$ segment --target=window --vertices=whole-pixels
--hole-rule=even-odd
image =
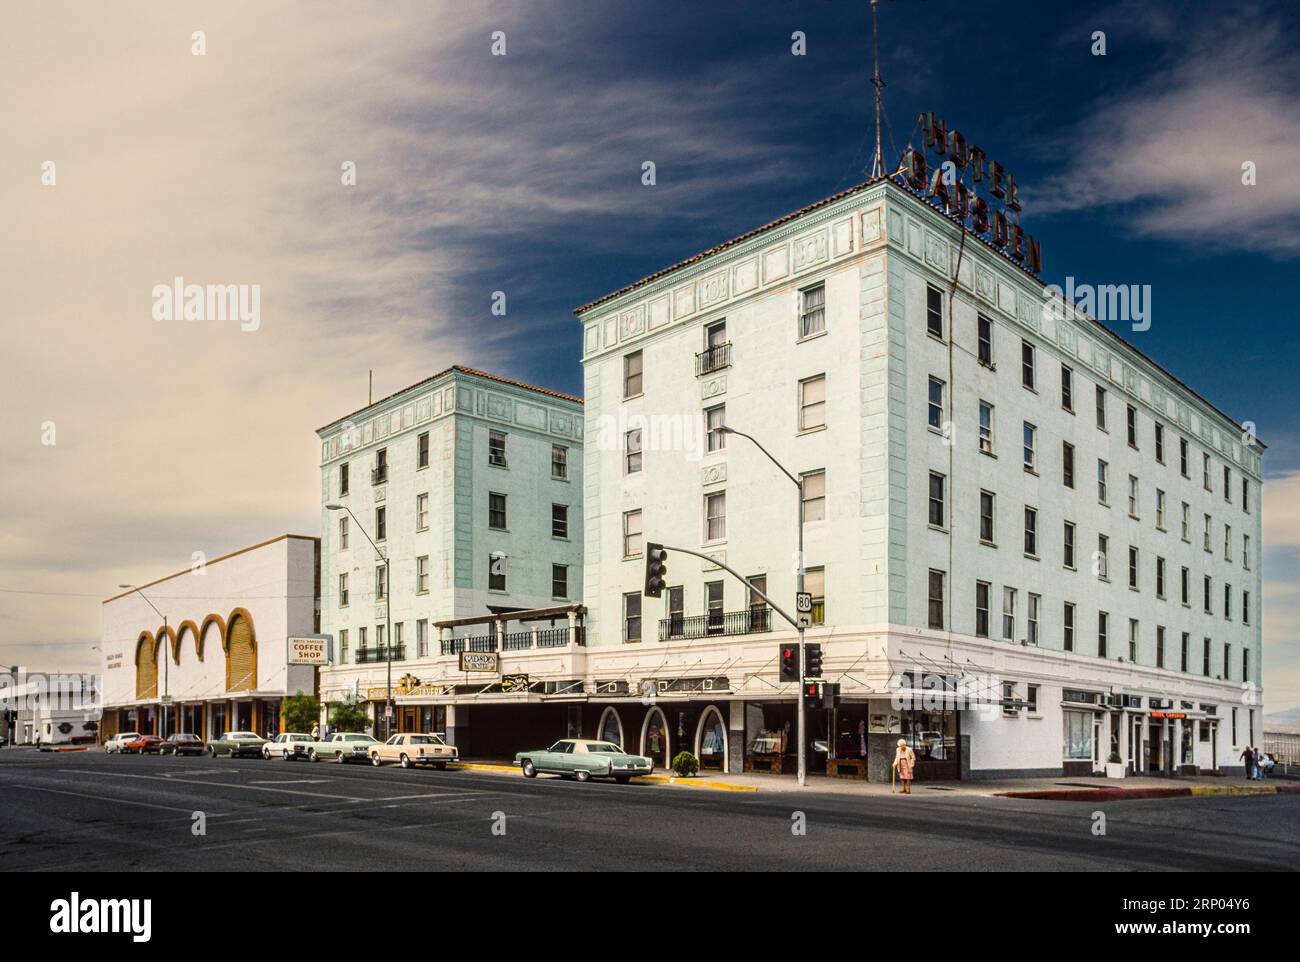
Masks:
[[[376,566],[375,573],[375,582],[374,595],[377,601],[386,598],[387,587],[386,566],[382,564]]]
[[[1103,611],[1099,611],[1098,616],[1098,657],[1106,658],[1108,654],[1108,613]]]
[[[1181,603],[1185,606],[1190,606],[1190,569],[1184,565],[1180,570],[1180,595]]]
[[[1037,557],[1037,512],[1035,508],[1027,507],[1024,510],[1024,553],[1028,556]]]
[[[1212,491],[1211,470],[1211,459],[1209,453],[1203,454],[1203,486],[1206,491]]]
[[[1106,414],[1106,390],[1100,386],[1096,386],[1095,409],[1096,424],[1098,428],[1104,431],[1107,427]]]
[[[933,337],[943,340],[943,322],[942,318],[943,302],[943,296],[940,290],[932,286],[927,285],[927,333]]]
[[[1157,626],[1156,631],[1156,664],[1158,668],[1165,668],[1165,638],[1166,630],[1164,626]]]
[[[1026,709],[1029,714],[1036,714],[1038,711],[1038,705],[1039,685],[1027,685],[1027,690]]]
[[[824,374],[800,382],[800,430],[809,430],[826,425],[826,384]]]
[[[386,507],[380,506],[376,508],[376,540],[381,541],[386,540]]]
[[[1014,641],[1015,627],[1016,589],[1011,587],[1004,586],[1003,597],[1003,625],[1002,632],[1004,640]]]
[[[1224,556],[1226,561],[1232,562],[1232,530],[1230,525],[1224,524]]]
[[[1223,645],[1223,674],[1221,677],[1226,680],[1229,674],[1231,658],[1231,646],[1228,642]]]
[[[1210,676],[1211,654],[1211,639],[1207,637],[1203,639],[1203,658],[1202,673],[1206,676]]]
[[[641,351],[636,351],[624,356],[624,385],[623,396],[625,400],[641,395],[643,391],[643,355]]]
[[[1181,502],[1180,521],[1180,526],[1181,540],[1190,543],[1189,529],[1190,519],[1190,505],[1186,502]]]
[[[1139,549],[1135,546],[1130,546],[1128,553],[1128,575],[1129,587],[1136,590],[1139,586]]]
[[[489,432],[489,465],[503,467],[507,467],[506,445],[507,435],[503,432],[493,430]]]
[[[802,476],[801,480],[802,500],[802,521],[806,523],[826,520],[826,477],[824,471],[817,471]]]
[[[344,515],[339,518],[339,550],[347,550],[349,546],[349,524],[350,520],[348,516]]]
[[[1098,460],[1097,467],[1098,500],[1103,504],[1108,504],[1108,485],[1107,481],[1108,473],[1108,463],[1102,460]]]
[[[507,526],[507,495],[499,493],[489,493],[489,527],[498,530],[505,530]]]
[[[1156,562],[1156,593],[1158,598],[1163,599],[1166,597],[1166,560],[1162,557],[1157,557]]]
[[[1179,442],[1180,474],[1185,478],[1189,478],[1189,447],[1186,439],[1180,437]]]
[[[1189,672],[1189,659],[1190,637],[1188,632],[1183,632],[1181,636],[1181,671],[1185,672]]]
[[[430,436],[428,432],[423,432],[418,435],[417,442],[417,469],[422,468],[427,468],[429,464],[429,440]]]
[[[1136,663],[1138,659],[1138,648],[1139,622],[1135,619],[1129,619],[1129,632],[1128,659],[1130,663]]]
[[[1251,569],[1250,556],[1250,552],[1251,544],[1249,535],[1243,534],[1242,557],[1243,568],[1247,570]]]
[[[372,473],[372,484],[376,485],[387,482],[388,472],[387,453],[386,448],[382,448],[376,451],[376,465]]]
[[[1242,655],[1242,681],[1250,681],[1250,650],[1243,648]]]
[[[942,426],[944,401],[944,381],[930,375],[928,383],[928,424],[930,428],[940,430]]]
[[[1166,495],[1164,490],[1156,489],[1156,526],[1158,530],[1165,531],[1165,517]]]
[[[429,497],[427,493],[422,493],[417,495],[416,502],[416,531],[422,531],[427,530],[429,526],[428,519],[428,499]]]
[[[930,568],[928,575],[928,624],[931,629],[944,629],[944,588],[945,572]]]
[[[706,629],[708,633],[714,634],[721,633],[724,628],[724,586],[722,581],[705,582],[706,620]]]
[[[568,505],[552,503],[552,517],[551,521],[553,538],[568,539]]]
[[[429,556],[425,555],[416,558],[416,590],[417,594],[423,594],[428,592],[429,588],[428,580],[429,576],[428,568]]]
[[[642,444],[642,429],[636,428],[626,432],[624,436],[624,474],[641,473],[643,463]]]
[[[359,652],[365,652],[367,649],[367,630],[364,626],[358,629],[358,639],[359,643],[358,648]]]
[[[1063,606],[1063,650],[1069,652],[1074,652],[1075,628],[1075,604],[1066,601]]]
[[[981,400],[979,404],[979,449],[981,453],[993,455],[993,405]]]
[[[931,471],[929,477],[929,512],[928,519],[931,526],[943,528],[945,521],[945,476]]]
[[[800,337],[807,337],[823,332],[825,328],[825,284],[818,284],[800,292]]]
[[[975,596],[975,634],[979,637],[988,637],[989,629],[989,609],[991,585],[987,582],[977,581]]]
[[[642,514],[641,510],[624,511],[623,520],[623,554],[625,558],[638,557],[643,553],[642,540]]]
[[[1250,513],[1249,494],[1249,480],[1243,476],[1241,484],[1241,499],[1243,511],[1248,514]]]
[[[1164,426],[1157,422],[1154,425],[1154,433],[1155,451],[1157,462],[1161,464],[1165,464],[1164,441]]]
[[[506,591],[505,556],[498,552],[492,552],[489,556],[489,568],[488,587],[490,591]]]
[[[697,358],[697,374],[705,374],[725,368],[730,364],[730,343],[727,338],[726,319],[705,326],[705,349]]]
[[[347,607],[349,603],[348,578],[348,573],[340,573],[338,577],[338,587],[339,607]]]
[[[1039,623],[1041,603],[1041,596],[1034,593],[1029,593],[1027,599],[1027,640],[1030,645],[1038,646],[1039,642]]]
[[[568,456],[568,448],[560,445],[552,445],[551,464],[552,478],[559,480],[568,480],[567,462]]]
[[[1138,514],[1139,498],[1139,480],[1136,476],[1128,475],[1128,513],[1130,517],[1136,519],[1140,516]]]
[[[1203,578],[1203,609],[1206,614],[1212,614],[1212,577],[1206,574]]]
[[[1035,353],[1035,347],[1027,341],[1022,340],[1022,385],[1026,388],[1033,390],[1036,386]]]
[[[1062,453],[1063,481],[1063,485],[1068,488],[1074,489],[1074,446],[1067,442],[1063,442]]]
[[[1061,371],[1061,404],[1064,409],[1073,413],[1073,374],[1072,369],[1062,364]]]
[[[1203,525],[1203,550],[1206,552],[1212,552],[1212,519],[1209,514],[1205,514]]]
[[[1126,405],[1127,440],[1130,447],[1137,449],[1137,413],[1134,405]]]
[[[724,450],[726,446],[726,435],[722,429],[725,425],[725,405],[718,405],[705,410],[706,432],[706,452],[714,452]]]
[[[1224,614],[1225,620],[1231,620],[1232,615],[1231,611],[1232,595],[1232,588],[1230,584],[1224,583]]]
[[[1064,521],[1063,540],[1063,561],[1064,567],[1071,569],[1075,569],[1075,526],[1073,522]]]
[[[425,658],[428,654],[428,629],[429,623],[427,619],[417,619],[416,624],[417,658]]]
[[[641,606],[642,598],[639,592],[623,594],[623,602],[624,642],[640,642],[642,637],[641,626]]]
[[[977,315],[978,362],[988,367],[993,367],[992,330],[992,323],[990,319],[982,315]]]
[[[726,535],[726,500],[725,492],[714,492],[706,494],[704,499],[705,517],[705,542],[711,542],[723,540]]]
[[[340,663],[347,663],[349,650],[349,632],[346,628],[339,631],[340,651]]]
[[[980,541],[991,545],[995,543],[994,532],[995,534],[994,521],[995,497],[993,493],[986,491],[980,491]]]
[[[1223,467],[1223,494],[1225,502],[1231,503],[1232,499],[1231,494],[1231,477],[1230,468],[1226,463]]]
[[[340,464],[339,475],[339,496],[346,496],[349,492],[349,464],[347,462]]]
[[[1109,541],[1107,535],[1098,534],[1098,549],[1095,568],[1097,576],[1103,580],[1108,580],[1108,547]]]
[[[552,596],[556,599],[564,599],[568,597],[568,590],[567,565],[561,564],[552,564]]]
[[[813,607],[812,616],[812,624],[816,626],[825,625],[825,568],[820,567],[807,569],[805,573],[805,591],[811,594]]]
[[[1036,466],[1036,452],[1035,448],[1036,438],[1036,426],[1024,421],[1023,428],[1023,461],[1025,470],[1034,471]]]

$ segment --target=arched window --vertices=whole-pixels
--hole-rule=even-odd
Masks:
[[[227,658],[226,691],[245,691],[257,688],[256,669],[256,647],[251,618],[245,611],[239,609],[232,614],[227,626],[226,637],[226,654]]]
[[[136,699],[156,698],[158,693],[157,643],[151,633],[143,632],[138,638],[135,658],[136,672]]]
[[[624,743],[623,736],[623,729],[620,717],[616,709],[611,706],[604,710],[598,728],[598,739],[614,743],[622,747]]]
[[[696,747],[695,754],[699,760],[701,769],[722,772],[728,771],[727,732],[722,713],[717,706],[711,705],[702,714],[697,730],[695,743]]]
[[[653,707],[647,713],[643,722],[641,740],[640,754],[650,757],[657,767],[668,768],[671,760],[669,730],[665,714],[657,707]]]

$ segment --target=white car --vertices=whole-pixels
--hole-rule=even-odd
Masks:
[[[263,758],[270,759],[278,756],[285,760],[290,760],[296,757],[307,758],[310,745],[315,744],[315,740],[309,734],[299,733],[281,733],[272,741],[263,746],[262,752]]]
[[[121,754],[126,743],[133,741],[142,737],[140,732],[123,732],[112,736],[105,742],[104,749],[106,753],[116,753]]]

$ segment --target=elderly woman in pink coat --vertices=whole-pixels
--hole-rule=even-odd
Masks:
[[[893,768],[898,772],[903,794],[911,794],[911,784],[913,777],[916,758],[914,752],[907,744],[906,739],[898,739],[896,753],[893,763]]]

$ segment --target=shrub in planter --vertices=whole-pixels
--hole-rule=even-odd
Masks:
[[[685,751],[681,751],[672,759],[672,769],[680,776],[688,776],[695,775],[699,770],[699,763],[697,758],[692,753]]]

